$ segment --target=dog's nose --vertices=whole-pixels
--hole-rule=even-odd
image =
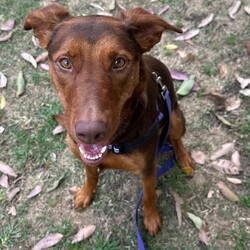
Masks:
[[[76,134],[79,140],[84,143],[88,144],[92,144],[96,143],[100,141],[105,137],[106,133],[106,127],[107,129],[106,123],[105,123],[101,121],[81,121],[77,123],[75,127]]]

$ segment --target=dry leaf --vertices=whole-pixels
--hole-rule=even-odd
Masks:
[[[188,95],[191,91],[194,85],[195,81],[195,77],[196,76],[192,75],[187,80],[183,81],[181,85],[176,92],[179,95],[184,96]]]
[[[241,102],[240,98],[236,96],[234,96],[226,98],[225,103],[226,111],[231,111],[235,110],[239,108],[241,104]]]
[[[157,15],[161,16],[159,15],[161,15],[170,9],[170,6],[167,4],[162,7],[160,9]]]
[[[0,73],[0,88],[2,88],[6,87],[7,83],[7,79],[3,73],[1,71]]]
[[[7,195],[9,202],[13,201],[12,200],[17,194],[18,193],[20,192],[20,188],[16,187],[18,188],[14,188],[11,192],[10,191]]]
[[[210,244],[210,240],[208,234],[209,232],[207,223],[204,221],[203,220],[202,225],[199,232],[199,240],[207,246]]]
[[[39,48],[39,40],[34,36],[32,36],[32,42],[35,47],[35,48]]]
[[[220,181],[216,184],[224,196],[229,200],[233,202],[235,202],[239,201],[239,197],[230,189],[221,181]]]
[[[245,89],[250,83],[250,78],[243,78],[241,77],[237,74],[235,74],[235,76],[237,80],[240,84],[241,85],[241,89]]]
[[[59,186],[65,178],[65,174],[63,175],[59,178],[59,179],[54,181],[51,187],[47,189],[47,191],[48,193],[53,191],[57,188],[59,187]]]
[[[238,11],[241,5],[241,1],[234,1],[234,2],[230,8],[229,7],[228,12],[229,16],[233,19],[235,19],[235,15]]]
[[[213,161],[212,164],[213,168],[222,173],[234,175],[238,175],[243,170],[239,168],[240,167],[234,165],[231,161],[224,159],[219,159],[221,160]]]
[[[202,226],[202,222],[201,218],[200,218],[197,216],[191,213],[187,212],[188,217],[191,219],[194,224],[195,224],[196,228],[200,230]]]
[[[32,64],[34,68],[37,68],[37,63],[33,56],[31,54],[24,52],[22,54],[21,52],[21,57],[25,60]]]
[[[2,24],[0,29],[3,31],[9,31],[13,29],[15,25],[15,20],[13,19],[11,19]]]
[[[241,163],[240,165],[240,156],[238,151],[234,151],[231,157],[231,161],[237,166],[240,167]]]
[[[12,37],[13,33],[12,31],[7,34],[7,35],[0,37],[0,42],[4,42],[7,41]]]
[[[57,126],[56,126],[52,132],[53,136],[54,135],[61,133],[65,131],[65,128],[63,126],[59,125]]]
[[[100,11],[104,12],[104,8],[98,4],[92,3],[90,3],[90,7],[91,6],[96,9]]]
[[[8,177],[7,175],[3,175],[1,176],[0,177],[0,185],[5,188],[9,188]]]
[[[175,69],[171,69],[170,72],[172,79],[179,80],[184,81],[182,80],[186,80],[188,79],[188,75]]]
[[[1,161],[0,162],[0,171],[5,174],[10,176],[17,177],[17,175],[13,169],[8,165]]]
[[[44,52],[43,52],[36,57],[35,61],[38,63],[46,61],[48,58],[48,52],[46,51]]]
[[[215,160],[219,158],[220,157],[233,152],[235,147],[235,143],[228,143],[224,144],[214,152],[212,154],[210,158],[211,160]]]
[[[59,233],[54,233],[56,234],[50,234],[45,237],[38,242],[32,249],[33,250],[40,250],[48,248],[53,246],[57,244],[63,237],[63,235]]]
[[[182,223],[182,214],[181,207],[184,203],[182,198],[180,197],[178,193],[171,189],[170,188],[170,192],[173,197],[175,201],[175,208],[177,216],[178,224],[178,228],[180,228]]]
[[[225,96],[216,91],[211,91],[207,93],[204,93],[203,96],[206,96],[211,97],[217,102],[218,102],[219,105],[222,105],[225,101],[226,100]]]
[[[244,10],[248,15],[250,15],[250,7],[246,6],[245,5]]]
[[[232,127],[232,124],[226,119],[222,116],[220,115],[215,113],[215,115],[218,119],[219,120],[225,125],[231,127]]]
[[[21,71],[19,71],[16,84],[17,84],[17,89],[16,93],[17,97],[21,96],[25,91],[25,81],[23,76],[23,72]]]
[[[186,52],[181,50],[177,50],[176,53],[183,59],[187,57],[187,53]]]
[[[205,164],[207,157],[203,152],[199,151],[192,151],[191,154],[192,157],[195,162],[201,165]]]
[[[199,82],[195,81],[195,82],[193,86],[192,91],[197,92],[200,90],[201,90],[201,86]]]
[[[225,64],[221,64],[219,68],[220,76],[222,79],[226,77],[228,74],[228,66]]]
[[[173,44],[168,44],[164,46],[167,50],[175,50],[179,47],[177,45]]]
[[[212,22],[214,18],[214,14],[213,13],[209,14],[206,18],[204,18],[198,26],[198,28],[201,28],[206,26]]]
[[[226,177],[228,181],[234,184],[242,184],[242,180],[241,180],[237,178]]]
[[[80,190],[80,187],[74,186],[69,188],[69,193],[73,195],[78,191]]]
[[[77,234],[73,237],[72,244],[75,243],[82,241],[86,239],[91,236],[94,232],[96,228],[96,226],[94,225],[89,225],[79,230]]]
[[[0,126],[0,134],[4,134],[3,133],[5,130],[6,129],[2,126]]]
[[[189,31],[182,35],[175,38],[176,41],[181,41],[188,40],[198,35],[200,31],[200,29],[193,29]]]
[[[242,89],[244,90],[240,90],[239,93],[243,94],[242,95],[250,97],[250,89]]]
[[[2,96],[1,98],[0,105],[0,109],[3,110],[5,108],[6,104],[6,100],[5,96]]]
[[[16,210],[15,206],[13,206],[9,209],[8,214],[11,214],[12,216],[16,216],[17,213]]]
[[[27,197],[28,199],[32,198],[36,196],[42,191],[42,187],[40,185],[36,185],[38,186],[34,186],[36,187],[29,193]]]
[[[208,191],[207,198],[212,198],[214,194],[214,190],[211,189]]]

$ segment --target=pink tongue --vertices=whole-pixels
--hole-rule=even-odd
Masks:
[[[90,154],[94,154],[98,153],[102,150],[103,146],[102,145],[98,145],[94,144],[92,145],[84,145],[82,146],[85,152]]]

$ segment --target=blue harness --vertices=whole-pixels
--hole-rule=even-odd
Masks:
[[[157,170],[157,178],[164,174],[172,167],[173,167],[175,158],[174,159],[174,154],[172,146],[168,144],[164,144],[166,138],[169,130],[171,113],[172,111],[171,102],[168,89],[162,82],[162,77],[158,76],[156,72],[152,72],[160,88],[160,92],[163,99],[166,105],[168,112],[168,123],[164,127],[161,133],[159,140],[158,147],[158,151],[157,149],[158,154],[167,152],[171,155],[167,162]],[[159,127],[159,123],[164,117],[163,113],[159,112],[158,116],[146,135],[143,136],[131,142],[122,144],[113,144],[109,145],[109,150],[116,154],[124,154],[132,152],[133,150],[146,143],[158,131]],[[143,190],[141,190],[136,206],[134,218],[138,244],[138,250],[145,250],[144,244],[138,227],[138,211],[143,195]],[[159,110],[158,105],[157,106],[157,110]]]

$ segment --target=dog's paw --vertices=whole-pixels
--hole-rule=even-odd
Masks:
[[[178,161],[180,165],[180,167],[183,173],[187,175],[188,176],[193,176],[195,171],[195,165],[191,157],[187,152],[184,156],[183,155],[179,161]]]
[[[94,192],[85,187],[82,187],[81,189],[76,192],[74,200],[74,207],[77,208],[85,208],[89,206],[94,194]]]
[[[149,233],[151,236],[155,236],[159,231],[162,225],[162,220],[160,216],[158,211],[157,210],[154,214],[148,215],[144,214],[144,225],[146,229]]]

